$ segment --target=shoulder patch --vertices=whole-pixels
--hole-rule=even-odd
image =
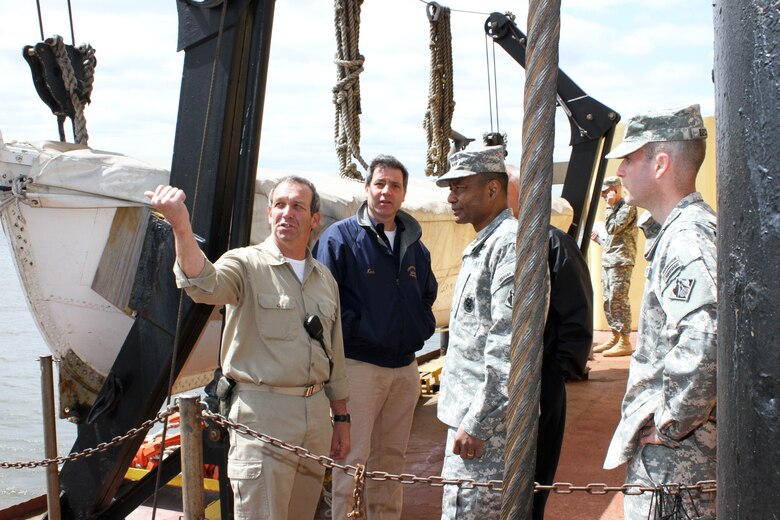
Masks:
[[[670,299],[687,302],[690,299],[696,280],[691,278],[678,278],[675,282],[670,295]]]
[[[676,325],[681,320],[690,313],[717,302],[717,291],[714,279],[702,259],[698,259],[680,268],[675,277],[669,280],[664,279],[664,287],[662,293],[662,305],[670,324]]]
[[[513,306],[513,300],[514,288],[512,288],[512,289],[508,291],[507,297],[505,301],[505,305],[512,310]]]

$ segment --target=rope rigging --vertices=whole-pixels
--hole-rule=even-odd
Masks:
[[[367,171],[368,165],[361,155],[360,148],[360,90],[359,75],[363,70],[364,59],[359,50],[360,8],[363,0],[335,0],[335,27],[337,46],[337,51],[334,62],[337,66],[337,83],[332,89],[335,108],[335,117],[334,140],[339,161],[339,173],[341,177],[362,181],[363,177],[351,159],[355,158]]]
[[[455,105],[453,89],[453,73],[450,16],[450,9],[432,2],[427,4],[426,11],[430,25],[430,74],[428,107],[426,111],[423,126],[426,132],[427,146],[425,174],[429,176],[440,176],[449,170],[448,156],[450,148],[449,139],[452,131],[451,124]]]
[[[74,68],[61,36],[55,35],[54,37],[46,40],[47,44],[51,46],[55,56],[57,65],[61,72],[62,80],[69,97],[70,102],[73,108],[72,120],[73,124],[74,139],[77,144],[88,145],[88,134],[84,112],[84,105],[89,103],[94,79],[94,49],[88,45],[79,47],[78,50],[82,57],[82,62],[84,70],[80,87]],[[64,120],[64,115],[58,114],[58,121]]]
[[[67,1],[72,45],[65,44],[62,37],[56,34],[50,38],[44,39],[43,19],[40,2],[37,2],[38,19],[42,43],[24,48],[23,55],[30,65],[36,89],[43,100],[57,117],[60,141],[65,142],[64,122],[67,117],[72,118],[73,125],[74,141],[79,144],[88,145],[88,137],[84,109],[85,105],[90,103],[96,63],[95,50],[87,43],[76,48],[71,3]]]
[[[506,151],[507,143],[507,133],[500,133],[499,106],[497,84],[497,74],[495,50],[496,43],[490,37],[486,35],[485,42],[486,70],[490,123],[490,132],[483,133],[483,142],[485,146],[503,145]],[[494,112],[496,125],[494,132],[493,120]],[[509,15],[514,19],[514,15],[507,13]],[[492,48],[492,60],[491,57],[491,46]]]

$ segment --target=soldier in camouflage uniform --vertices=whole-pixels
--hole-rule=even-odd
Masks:
[[[603,307],[612,335],[610,339],[594,348],[594,352],[610,357],[630,355],[633,350],[629,340],[631,329],[631,312],[629,296],[630,283],[636,256],[637,224],[637,211],[635,207],[627,204],[622,195],[622,185],[619,177],[610,177],[604,180],[601,195],[607,203],[604,226],[605,235],[601,237],[597,231],[592,232],[591,238],[602,246],[602,286]]]
[[[629,121],[624,142],[606,157],[624,159],[617,171],[627,191],[627,202],[647,209],[661,228],[645,255],[648,261],[636,352],[632,358],[621,420],[613,437],[604,465],[609,470],[627,461],[627,482],[654,487],[664,483],[694,484],[703,480],[714,480],[716,475],[716,352],[717,348],[716,283],[716,219],[713,211],[695,190],[695,177],[704,159],[706,133],[698,105],[635,117]],[[694,492],[677,495],[655,494],[627,495],[624,500],[625,519],[670,518],[713,519],[716,513],[715,493]]]
[[[517,222],[507,207],[507,180],[503,146],[492,146],[484,149],[458,152],[451,157],[451,170],[437,180],[437,185],[450,188],[449,199],[457,224],[472,224],[478,236],[465,250],[451,308],[449,343],[442,376],[437,418],[449,426],[442,475],[446,478],[472,478],[480,481],[503,480],[506,435],[507,385],[510,363],[510,347]],[[490,519],[501,517],[502,494],[482,488],[464,489],[450,485],[443,488],[442,519]]]

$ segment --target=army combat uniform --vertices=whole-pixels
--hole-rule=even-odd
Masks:
[[[443,370],[437,418],[449,426],[442,475],[446,478],[472,478],[478,481],[503,480],[508,398],[507,386],[510,364],[510,351],[517,223],[508,209],[501,213],[486,227],[479,232],[475,240],[465,249],[451,309],[449,345]],[[502,493],[481,488],[465,489],[450,485],[443,489],[442,518],[463,520],[500,518]],[[452,453],[454,437],[460,426],[470,435],[485,441],[483,457],[465,460]]]
[[[605,213],[605,227],[608,234],[606,239],[600,242],[603,248],[602,255],[602,275],[603,305],[609,327],[615,332],[623,336],[629,335],[631,331],[631,313],[629,297],[630,282],[636,255],[637,225],[637,211],[635,207],[627,205],[624,199],[613,206],[607,206]]]
[[[717,308],[716,295],[716,217],[699,193],[692,193],[681,200],[671,212],[645,255],[648,261],[636,351],[631,360],[627,389],[622,406],[622,417],[612,440],[604,465],[607,470],[628,461],[626,482],[652,486],[670,482],[692,484],[704,480],[714,480],[716,473],[716,426],[715,417],[716,395]],[[674,508],[684,508],[686,515],[678,518],[715,519],[715,493],[681,494],[676,504],[649,493],[625,496],[624,502],[626,520],[654,518],[660,507],[667,513]],[[648,421],[653,421],[662,445],[639,445],[639,432]]]

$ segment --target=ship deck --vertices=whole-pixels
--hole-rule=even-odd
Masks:
[[[589,361],[590,372],[587,380],[567,383],[567,421],[561,457],[555,480],[580,485],[591,483],[605,483],[611,486],[618,486],[624,483],[625,470],[623,466],[609,471],[602,469],[603,460],[620,415],[620,407],[628,375],[629,357],[606,358],[596,353],[595,360]],[[441,471],[446,428],[436,417],[437,393],[423,395],[418,404],[407,454],[407,467],[405,472],[421,476],[440,475]],[[576,492],[571,494],[550,494],[545,511],[545,520],[619,520],[623,519],[622,494],[591,495],[585,492]],[[406,485],[402,520],[431,520],[440,518],[441,488],[418,484]],[[610,333],[595,331],[594,340],[599,343],[607,339]],[[435,359],[427,365],[428,369],[435,366]],[[632,333],[632,345],[636,340],[636,333]]]

